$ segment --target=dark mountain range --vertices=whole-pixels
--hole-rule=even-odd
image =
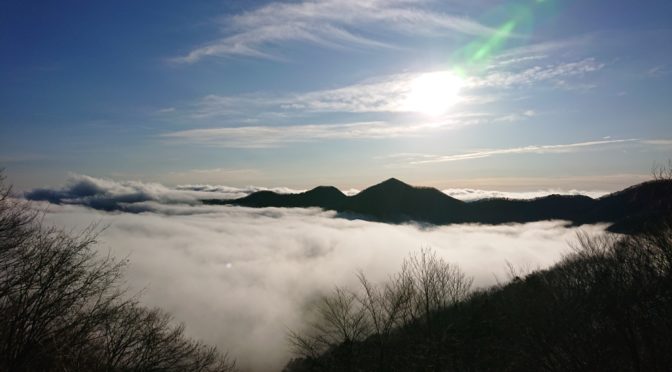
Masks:
[[[546,220],[567,220],[576,225],[602,222],[611,224],[609,231],[624,233],[637,233],[653,227],[658,223],[672,215],[672,180],[655,180],[636,185],[615,193],[596,199],[580,195],[553,195],[527,200],[515,200],[498,198],[467,202],[453,198],[434,188],[412,186],[393,178],[370,187],[353,196],[347,196],[335,187],[321,186],[299,194],[280,194],[269,191],[260,191],[240,199],[230,200],[209,199],[202,201],[207,204],[227,204],[251,207],[317,207],[338,212],[345,216],[352,216],[385,222],[399,223],[413,221],[435,224],[468,223],[498,224],[531,222]]]

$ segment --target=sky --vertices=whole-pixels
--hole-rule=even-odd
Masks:
[[[298,192],[320,185],[333,185],[350,194],[393,176],[414,185],[432,186],[465,201],[488,197],[528,198],[555,193],[601,195],[651,178],[651,168],[672,159],[672,2],[659,0],[363,0],[265,1],[249,0],[39,1],[4,0],[0,11],[0,165],[12,185],[44,208],[45,222],[76,232],[93,221],[104,227],[96,250],[129,261],[124,283],[148,305],[163,307],[187,325],[187,333],[230,352],[249,371],[277,370],[291,355],[285,340],[287,330],[303,326],[307,305],[336,285],[354,286],[358,268],[379,284],[398,270],[404,258],[425,246],[460,267],[481,287],[505,279],[507,263],[524,270],[547,267],[566,254],[579,231],[598,236],[605,225],[574,227],[560,221],[493,226],[466,225],[432,226],[417,224],[394,225],[337,218],[333,212],[316,209],[249,208],[201,205],[200,198],[237,198],[255,191]]]
[[[0,24],[0,164],[18,190],[61,184],[73,174],[176,185],[187,184],[307,188],[323,184],[357,190],[390,177],[441,189],[466,188],[520,192],[542,189],[616,190],[648,178],[651,167],[672,157],[672,2],[661,0],[507,0],[386,0],[252,1],[3,1]]]

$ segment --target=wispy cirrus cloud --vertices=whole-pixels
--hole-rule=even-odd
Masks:
[[[450,69],[439,71],[404,73],[380,76],[340,87],[297,93],[272,94],[268,93],[256,93],[237,95],[220,95],[212,94],[203,97],[190,106],[169,114],[185,114],[191,119],[204,119],[222,117],[241,116],[250,117],[261,111],[266,116],[292,116],[326,112],[359,113],[402,113],[413,112],[414,108],[408,103],[414,81],[423,75],[451,73]],[[537,59],[524,58],[514,62],[509,61],[506,66],[508,70],[501,68],[493,68],[484,74],[465,77],[462,90],[452,111],[458,111],[461,105],[482,105],[503,99],[497,91],[515,87],[551,83],[553,87],[565,88],[573,84],[571,78],[580,77],[600,70],[606,65],[592,58],[566,62],[511,69],[511,64],[524,65]]]
[[[159,136],[168,143],[183,143],[232,148],[254,148],[277,147],[292,143],[336,139],[378,139],[426,135],[438,130],[455,128],[474,124],[519,121],[529,119],[537,114],[533,109],[504,113],[478,112],[478,106],[505,99],[509,88],[547,83],[556,88],[559,84],[601,69],[605,65],[592,58],[568,62],[524,67],[531,62],[536,63],[537,57],[506,63],[507,68],[516,65],[511,71],[489,70],[483,75],[465,78],[463,90],[451,112],[441,117],[432,119],[415,117],[411,119],[403,115],[414,111],[409,105],[409,95],[416,79],[428,73],[405,73],[382,76],[335,88],[297,93],[272,94],[268,93],[256,93],[233,96],[208,95],[188,107],[166,113],[196,122],[202,121],[208,124],[209,128],[198,128],[164,133]],[[353,115],[347,122],[334,124],[320,123],[319,119],[309,124],[286,124],[292,118],[302,118],[304,122],[314,114],[325,113],[345,113]],[[389,114],[377,120],[358,120],[360,115],[367,113]],[[226,126],[212,127],[213,120],[225,120]],[[445,73],[450,71],[443,70],[429,73]]]
[[[546,145],[533,145],[518,147],[477,151],[462,154],[446,155],[412,154],[408,156],[396,156],[399,154],[393,154],[393,158],[403,158],[405,163],[414,165],[421,164],[451,162],[485,158],[503,155],[536,153],[535,154],[574,152],[593,147],[627,143],[639,142],[639,139],[614,139],[612,140],[589,141],[566,144]]]
[[[381,76],[341,87],[297,93],[270,94],[266,93],[257,93],[227,96],[223,95],[207,95],[185,109],[190,118],[200,119],[234,115],[243,115],[256,112],[263,111],[265,115],[284,115],[293,116],[314,113],[334,112],[353,113],[402,113],[411,112],[415,109],[409,105],[409,96],[412,90],[414,80],[424,74],[434,74],[449,73],[449,71],[433,71],[426,73],[407,73]],[[492,97],[486,94],[477,97],[464,94],[459,99],[457,103],[482,103],[492,101]]]
[[[561,82],[568,78],[598,71],[605,67],[605,64],[600,62],[593,58],[586,58],[578,61],[545,65],[538,65],[519,71],[498,71],[490,73],[482,77],[473,78],[470,82],[472,87],[493,87],[498,88],[525,85],[530,85],[538,82],[551,81]],[[524,59],[517,62],[528,61],[530,59]]]
[[[470,121],[457,118],[451,118],[438,121],[415,124],[400,124],[381,121],[345,123],[337,124],[319,124],[276,126],[247,126],[201,129],[195,129],[166,133],[160,136],[168,141],[197,144],[211,146],[237,148],[260,148],[277,147],[289,143],[304,142],[321,140],[356,139],[378,139],[417,135],[421,133],[444,128],[465,125]]]
[[[330,48],[359,47],[372,48],[387,48],[395,46],[363,33],[362,28],[377,28],[399,34],[451,34],[486,35],[494,33],[493,29],[467,17],[453,15],[432,10],[424,6],[425,0],[315,0],[288,3],[274,2],[256,9],[224,18],[222,22],[223,37],[196,48],[173,60],[182,63],[193,63],[207,57],[221,57],[236,56],[271,59],[281,59],[285,58],[269,51],[268,46],[293,42],[303,42]]]
[[[563,39],[544,41],[517,47],[509,49],[496,56],[493,62],[496,65],[503,65],[512,62],[516,62],[535,59],[542,59],[551,55],[557,55],[571,51],[581,50],[592,44],[603,41],[601,35],[591,34],[585,34],[579,36]]]
[[[400,112],[409,111],[405,104],[406,98],[410,91],[412,80],[420,74],[404,74],[378,78],[373,81],[366,81],[331,89],[318,90],[301,93],[291,93],[275,94],[255,93],[231,96],[217,95],[213,94],[203,97],[187,109],[190,117],[201,119],[236,114],[244,114],[254,110],[264,110],[265,114],[273,113],[290,115],[299,113],[336,112],[362,113],[367,112]]]

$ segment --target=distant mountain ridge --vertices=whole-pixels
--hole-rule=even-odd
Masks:
[[[639,233],[655,226],[672,215],[672,180],[657,180],[645,182],[596,199],[581,195],[552,195],[526,200],[516,200],[497,198],[466,202],[453,198],[434,188],[411,186],[395,178],[390,179],[370,187],[352,196],[347,196],[333,186],[320,186],[305,192],[294,194],[281,194],[270,191],[259,191],[242,198],[231,200],[212,199],[202,200],[206,204],[226,204],[250,207],[317,207],[363,218],[384,222],[398,223],[414,221],[440,225],[458,223],[477,223],[488,224],[521,223],[548,220],[567,220],[576,225],[596,223],[610,223],[609,231],[623,233]]]

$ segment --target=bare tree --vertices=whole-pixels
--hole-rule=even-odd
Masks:
[[[105,366],[107,370],[130,370],[134,369],[145,370],[180,371],[228,371],[233,369],[234,363],[230,362],[227,355],[222,355],[213,347],[185,338],[183,325],[173,326],[170,316],[158,309],[149,310],[131,301],[113,315],[110,321],[105,323],[101,333],[101,344],[104,350]]]
[[[30,359],[36,359],[37,354],[44,352],[47,359],[56,350],[44,349],[44,345],[62,348],[66,345],[73,348],[86,346],[90,334],[115,311],[119,303],[120,291],[115,290],[114,284],[119,280],[123,263],[108,258],[100,261],[94,259],[95,254],[88,248],[96,239],[90,230],[76,239],[60,231],[50,229],[35,231],[14,253],[11,261],[2,264],[5,291],[0,303],[2,308],[3,338],[12,341],[3,343],[0,347],[1,353],[10,366],[18,366]],[[70,341],[64,345],[56,342],[65,339]]]
[[[672,159],[668,159],[667,165],[660,165],[656,163],[652,166],[651,172],[654,180],[672,180]]]
[[[413,294],[412,284],[401,275],[397,274],[389,278],[387,282],[381,285],[375,285],[368,280],[363,272],[358,272],[358,277],[362,291],[358,295],[358,300],[366,311],[367,318],[372,330],[371,341],[375,342],[377,357],[377,369],[382,371],[389,370],[391,353],[390,346],[390,339],[395,329],[404,325],[404,315],[412,304]]]
[[[358,300],[366,311],[368,317],[368,321],[372,328],[373,334],[377,335],[383,338],[387,337],[394,328],[403,324],[403,313],[410,306],[413,292],[411,283],[398,274],[391,277],[389,281],[380,286],[375,285],[368,280],[363,272],[359,272],[357,276],[360,283],[362,292],[358,296]]]
[[[334,367],[334,352],[326,352],[307,363],[299,360],[288,366],[287,371],[443,371],[447,370],[560,371],[612,370],[617,371],[670,371],[672,364],[672,272],[672,225],[669,220],[660,224],[660,228],[635,235],[608,234],[596,236],[581,233],[572,251],[553,267],[531,271],[509,266],[512,281],[466,295],[469,279],[450,270],[431,252],[424,249],[407,260],[403,271],[388,282],[400,288],[410,288],[412,317],[404,318],[388,339],[384,339],[386,316],[385,286],[373,284],[360,273],[359,278],[363,290],[359,295],[359,301],[365,309],[373,330],[373,336],[349,348],[355,360],[346,369],[341,365]],[[458,285],[445,285],[443,275],[457,279]],[[426,309],[436,307],[425,323]]]
[[[12,187],[5,185],[5,177],[1,168],[0,171],[0,260],[4,260],[10,250],[21,244],[24,240],[28,238],[35,229],[34,223],[38,216],[38,212],[31,208],[30,204],[12,196]]]
[[[457,267],[436,256],[436,253],[428,248],[422,248],[419,253],[412,254],[403,264],[402,271],[403,281],[412,283],[413,295],[413,304],[410,316],[415,320],[422,318],[427,319],[431,313],[456,303],[468,295],[473,279],[468,277]]]
[[[182,325],[174,326],[169,316],[161,311],[145,309],[132,299],[127,299],[120,282],[126,262],[107,257],[99,257],[93,249],[99,231],[94,225],[76,235],[42,225],[40,212],[34,211],[27,202],[12,197],[0,174],[0,371],[64,371],[77,370],[100,371],[148,371],[153,370],[176,371],[232,371],[235,364],[212,348],[184,337]]]
[[[399,328],[415,324],[421,321],[427,324],[436,311],[444,309],[464,299],[469,293],[472,281],[457,267],[446,262],[429,249],[423,248],[420,252],[409,256],[404,262],[400,272],[390,277],[388,281],[382,284],[374,284],[360,271],[357,276],[360,286],[359,291],[354,292],[341,288],[336,288],[332,294],[321,299],[315,308],[316,317],[304,333],[290,332],[289,340],[298,356],[312,360],[324,359],[325,353],[335,359],[328,363],[333,370],[350,370],[352,360],[362,357],[375,360],[377,370],[387,370],[391,368],[389,358],[391,351],[389,345],[393,333]],[[365,340],[368,346],[375,346],[374,350],[368,349],[364,355],[357,355],[356,350],[362,350],[354,343]],[[334,365],[342,366],[334,369]]]
[[[306,357],[313,357],[327,350],[341,345],[363,340],[369,333],[369,326],[366,315],[366,311],[357,300],[357,296],[350,291],[337,286],[330,295],[322,297],[315,308],[315,321],[310,323],[308,331],[304,335],[294,332],[290,332],[289,339],[297,354]]]

